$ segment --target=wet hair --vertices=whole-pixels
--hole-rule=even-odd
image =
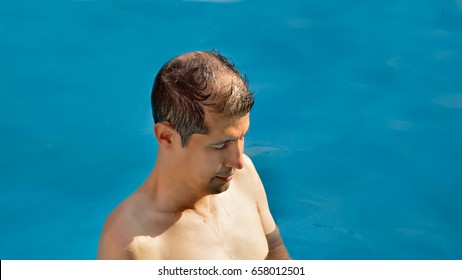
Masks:
[[[174,58],[166,63],[156,75],[151,95],[151,103],[154,122],[167,122],[181,135],[182,146],[186,147],[193,134],[208,134],[210,130],[205,120],[205,113],[227,118],[240,118],[249,113],[254,103],[254,95],[249,89],[247,77],[241,74],[233,62],[215,50],[211,51],[188,53]]]

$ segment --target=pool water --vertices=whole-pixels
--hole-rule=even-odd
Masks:
[[[292,257],[298,259],[462,259],[462,1],[364,1],[218,1],[79,0],[21,1],[0,1],[0,259],[94,259],[101,226],[111,209],[141,184],[155,163],[156,143],[152,131],[150,92],[154,75],[169,58],[188,51],[214,48],[231,58],[248,77],[257,97],[251,117],[251,129],[246,140],[246,153],[252,157],[265,185],[271,209]]]

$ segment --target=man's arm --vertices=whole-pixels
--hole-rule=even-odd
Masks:
[[[265,259],[270,260],[287,260],[291,259],[283,242],[279,231],[279,229],[276,225],[276,229],[272,232],[266,235],[266,238],[268,243],[269,251]]]
[[[286,260],[291,259],[281,237],[279,230],[270,211],[265,191],[263,185],[259,176],[250,158],[244,155],[245,163],[248,167],[252,177],[252,184],[255,185],[255,192],[257,203],[258,210],[262,224],[266,237],[268,244],[269,251],[265,259],[271,260],[272,259],[279,259]]]

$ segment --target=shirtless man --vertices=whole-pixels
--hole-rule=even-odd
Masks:
[[[106,220],[99,242],[98,259],[290,259],[269,209],[263,185],[251,160],[243,152],[245,135],[249,128],[249,114],[254,102],[246,81],[232,63],[215,51],[187,53],[173,59],[163,66],[156,77],[151,97],[155,125],[154,130],[158,145],[158,154],[154,168],[144,183],[118,206],[113,211]]]

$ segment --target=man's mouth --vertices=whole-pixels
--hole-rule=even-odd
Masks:
[[[234,174],[228,174],[230,175],[220,176],[216,176],[216,178],[226,181],[231,181],[231,178],[232,180]]]

